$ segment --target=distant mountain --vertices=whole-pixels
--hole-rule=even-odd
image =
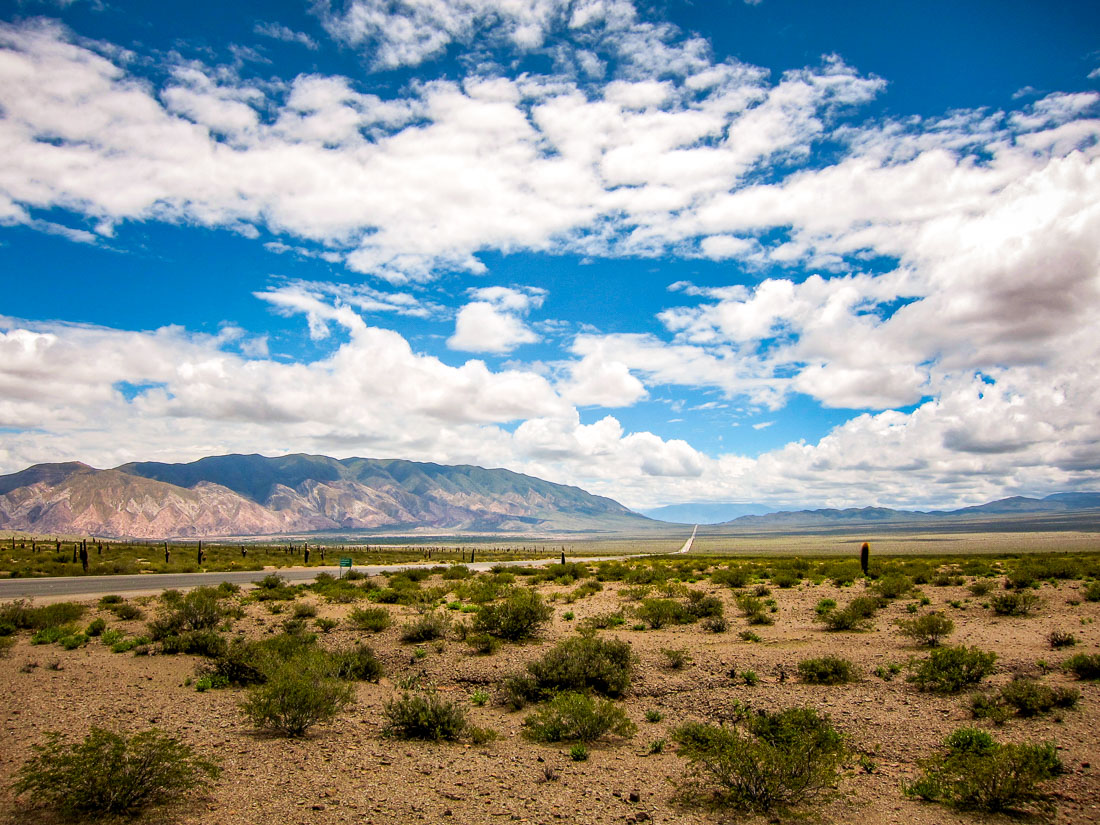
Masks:
[[[322,456],[295,455],[273,458],[256,455],[226,455],[180,464],[145,462],[127,464],[111,470],[98,470],[79,463],[38,465],[0,479],[0,529],[45,533],[76,533],[147,538],[285,534],[330,531],[452,531],[524,533],[548,531],[614,531],[646,529],[659,525],[610,499],[589,494],[583,490],[500,469],[359,458],[339,460]]]
[[[774,509],[766,505],[751,503],[721,503],[700,502],[671,505],[637,511],[648,517],[662,521],[683,524],[713,524],[725,522],[746,515],[762,515],[774,512]]]
[[[1031,516],[1085,513],[1096,511],[1095,515],[1100,521],[1100,493],[1056,493],[1041,499],[1016,496],[979,505],[944,511],[913,511],[874,507],[838,509],[803,510],[791,512],[776,512],[763,515],[747,515],[725,522],[717,526],[749,530],[776,530],[883,525],[902,525],[932,527],[943,524]]]

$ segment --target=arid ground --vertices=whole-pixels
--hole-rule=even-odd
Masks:
[[[828,632],[816,619],[815,606],[824,598],[844,604],[870,590],[864,578],[842,587],[825,578],[781,588],[762,575],[737,589],[680,566],[670,580],[646,586],[607,579],[598,592],[567,601],[582,582],[545,581],[534,586],[553,605],[553,618],[536,642],[505,644],[491,656],[477,653],[452,631],[445,640],[418,645],[400,641],[402,624],[418,617],[417,605],[386,604],[394,622],[378,634],[350,629],[346,616],[359,604],[332,603],[307,589],[288,602],[251,602],[246,591],[230,599],[243,609],[226,634],[262,638],[278,633],[300,603],[316,607],[306,631],[326,617],[339,623],[318,636],[318,644],[334,649],[369,643],[386,665],[379,683],[355,682],[356,704],[333,724],[317,726],[302,740],[257,732],[239,710],[244,688],[196,690],[195,680],[209,661],[193,655],[115,653],[95,638],[71,651],[54,644],[33,645],[23,631],[0,660],[0,821],[27,822],[26,801],[14,799],[10,780],[49,730],[80,738],[92,725],[131,731],[157,726],[219,762],[223,772],[208,790],[157,816],[177,823],[557,823],[694,823],[775,821],[775,814],[753,816],[684,800],[689,763],[678,755],[670,731],[685,721],[732,722],[741,707],[770,710],[806,705],[828,715],[846,737],[851,755],[835,789],[795,812],[813,822],[928,824],[998,820],[911,799],[901,789],[950,732],[963,725],[985,726],[1000,741],[1055,741],[1066,772],[1053,782],[1056,823],[1100,822],[1100,683],[1077,680],[1057,667],[1071,654],[1100,652],[1100,603],[1085,600],[1082,580],[1049,580],[1038,583],[1039,608],[1027,617],[997,616],[982,603],[1003,590],[1004,577],[996,566],[984,580],[995,588],[986,596],[972,594],[973,575],[940,586],[929,581],[879,610],[865,632]],[[569,745],[538,745],[521,735],[531,707],[513,712],[499,701],[501,681],[594,617],[623,611],[625,623],[596,632],[628,642],[636,657],[635,677],[620,704],[638,728],[632,738],[597,741],[586,761],[572,761]],[[1081,691],[1077,707],[1028,718],[1011,718],[1001,726],[971,719],[969,691],[951,695],[923,693],[906,681],[905,662],[929,653],[900,634],[895,621],[912,615],[943,610],[956,627],[944,644],[974,646],[997,653],[996,671],[982,686],[993,689],[1022,674]],[[383,737],[383,706],[415,681],[463,703],[473,724],[495,730],[499,738],[485,744],[404,741]],[[642,595],[685,598],[692,589],[720,598],[729,628],[717,633],[698,622],[641,629],[634,613]],[[850,658],[862,676],[853,684],[826,686],[801,683],[798,662],[828,655]],[[80,625],[99,619],[130,636],[140,635],[163,607],[156,597],[139,597],[145,618],[123,621],[91,600]],[[775,601],[774,624],[748,625],[735,596],[760,588],[761,599]],[[453,605],[455,594],[431,593],[456,622],[471,617]],[[1074,634],[1076,646],[1054,650],[1047,639],[1052,630]],[[418,583],[421,590],[461,586],[436,574]],[[686,650],[691,661],[674,669],[663,650]],[[481,707],[469,699],[479,689],[494,697]],[[743,640],[743,631],[755,632],[760,641]],[[889,679],[891,663],[904,666]],[[364,588],[386,584],[379,576]]]

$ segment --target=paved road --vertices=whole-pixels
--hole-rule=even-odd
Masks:
[[[684,554],[690,551],[697,531],[698,525],[694,525],[691,536],[687,540],[683,546],[676,554]]]
[[[78,597],[91,598],[114,593],[149,594],[169,589],[183,590],[204,585],[216,585],[225,581],[243,585],[253,584],[273,572],[291,583],[311,582],[319,573],[325,572],[339,577],[342,569],[333,565],[303,568],[273,568],[257,571],[239,571],[199,573],[115,575],[79,577],[62,577],[11,579],[0,580],[0,600],[34,597],[49,600]],[[559,557],[553,556],[534,560],[470,562],[466,565],[476,571],[486,571],[498,565],[509,566],[540,566],[560,561]],[[360,565],[353,568],[357,571],[369,575],[377,575],[385,571],[403,568],[428,568],[440,565],[436,562],[381,565]],[[588,562],[598,562],[632,557],[621,556],[589,557],[577,560]],[[687,552],[694,537],[694,533],[679,552]]]

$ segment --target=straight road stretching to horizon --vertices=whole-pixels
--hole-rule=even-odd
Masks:
[[[9,579],[0,581],[0,600],[27,598],[95,597],[115,593],[153,593],[171,589],[184,589],[227,582],[242,585],[254,584],[274,572],[290,583],[295,584],[311,581],[322,572],[339,577],[345,570],[337,566],[311,567],[266,568],[262,570],[200,573],[175,573]],[[540,566],[560,561],[557,556],[531,560],[492,561],[465,563],[468,568],[479,572],[487,571],[496,566]],[[398,568],[428,568],[442,566],[433,562],[380,565],[360,565],[352,568],[357,572],[372,576]],[[630,554],[604,557],[586,557],[580,561],[596,562],[659,554]],[[694,531],[677,554],[689,552],[695,535]]]

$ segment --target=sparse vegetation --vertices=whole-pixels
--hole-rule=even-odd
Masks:
[[[922,776],[904,787],[906,794],[964,809],[991,812],[1015,812],[1033,809],[1047,813],[1052,807],[1052,798],[1043,786],[1045,782],[1061,774],[1063,769],[1053,743],[998,743],[985,731],[969,728],[962,728],[949,735],[944,742],[944,751],[922,763]]]
[[[994,663],[997,657],[995,653],[983,651],[975,647],[954,647],[933,649],[929,658],[913,662],[910,667],[911,671],[907,679],[923,691],[942,693],[954,693],[979,682],[994,671]]]
[[[27,796],[31,804],[51,809],[67,818],[84,819],[137,815],[150,807],[174,801],[187,792],[204,786],[207,780],[218,775],[219,769],[213,762],[197,757],[189,746],[155,728],[129,735],[94,727],[80,743],[68,743],[60,733],[49,733],[45,744],[34,746],[35,755],[22,766],[13,787],[16,794]]]
[[[612,701],[592,698],[581,693],[565,692],[557,695],[545,705],[528,716],[524,721],[525,735],[534,741],[548,743],[568,741],[593,742],[609,734],[626,738],[632,736],[636,729],[622,710]]]
[[[263,682],[251,688],[248,696],[241,706],[243,713],[259,728],[268,728],[285,737],[301,737],[314,725],[331,722],[342,710],[354,703],[354,693],[349,685],[337,678],[335,664],[323,651],[307,647],[277,664],[266,676]]]
[[[843,738],[827,718],[808,708],[792,708],[774,713],[762,713],[751,718],[746,732],[734,727],[720,727],[694,722],[676,728],[672,736],[680,746],[677,753],[690,761],[694,775],[701,779],[706,790],[718,802],[742,810],[763,812],[785,808],[814,798],[836,783],[845,754]],[[686,794],[695,795],[698,791],[684,788]]]
[[[818,658],[804,659],[798,663],[798,672],[801,680],[809,684],[829,685],[846,684],[858,680],[859,676],[858,671],[849,660],[838,657],[827,656]]]
[[[534,638],[549,621],[553,611],[534,590],[524,587],[513,587],[501,602],[482,606],[474,619],[474,627],[477,631],[510,641],[521,641]]]
[[[931,612],[910,620],[901,619],[896,622],[902,635],[913,639],[919,644],[931,647],[937,647],[942,640],[954,632],[954,622],[942,613]]]
[[[396,739],[418,739],[432,741],[455,741],[466,732],[467,726],[465,711],[457,701],[445,699],[433,690],[404,694],[386,703],[383,712],[387,721],[383,734]]]

